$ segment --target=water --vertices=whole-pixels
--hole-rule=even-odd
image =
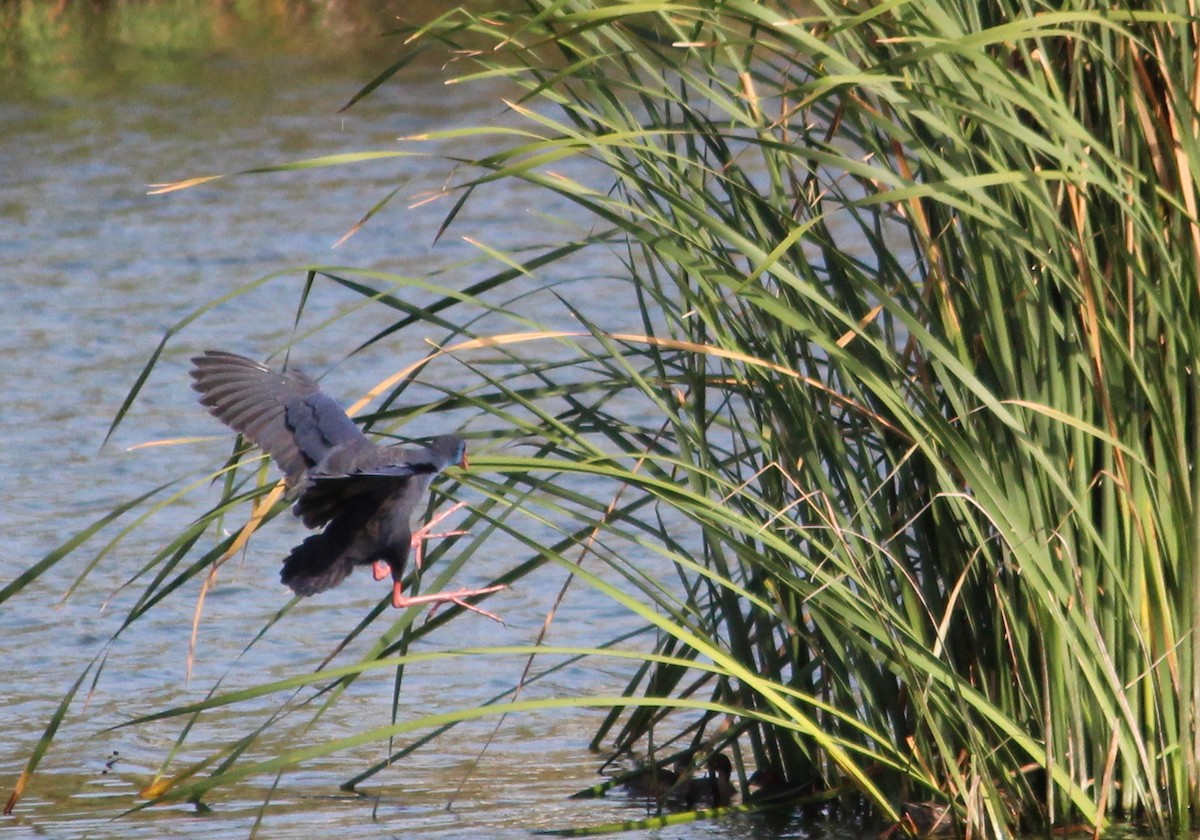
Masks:
[[[412,157],[358,166],[222,181],[166,196],[147,196],[147,184],[343,152],[400,148],[396,137],[498,119],[497,91],[478,86],[445,86],[439,66],[416,67],[345,116],[336,110],[391,58],[386,50],[348,50],[342,40],[288,42],[180,55],[113,44],[4,82],[0,102],[0,318],[1,497],[5,498],[1,586],[118,502],[179,476],[198,476],[228,449],[228,439],[196,405],[186,377],[187,357],[206,346],[262,355],[286,344],[304,272],[294,270],[196,319],[171,342],[125,422],[102,448],[108,426],[162,335],[204,303],[269,273],[313,263],[352,265],[418,276],[437,265],[461,271],[464,285],[495,267],[471,265],[480,252],[454,235],[432,245],[450,201],[405,207],[441,186],[450,170],[440,160]],[[247,557],[226,568],[205,602],[189,679],[189,641],[199,585],[175,593],[109,648],[100,680],[88,679],[14,816],[0,820],[0,837],[193,837],[250,835],[309,838],[352,829],[357,836],[526,836],[531,831],[639,818],[643,806],[619,796],[581,803],[564,797],[595,782],[599,759],[585,750],[602,713],[577,709],[463,725],[367,783],[364,797],[341,793],[337,785],[388,754],[387,742],[373,742],[311,762],[282,778],[262,777],[206,798],[211,811],[166,804],[124,816],[179,738],[179,720],[110,730],[132,716],[202,699],[219,680],[223,691],[312,669],[380,594],[364,575],[290,613],[244,655],[245,642],[286,602],[273,565],[297,537],[297,528],[278,523],[257,537]],[[119,626],[141,585],[121,588],[199,508],[185,504],[159,514],[122,541],[64,598],[96,550],[77,553],[0,609],[0,646],[6,667],[0,690],[0,790],[9,791],[64,693]],[[467,707],[516,684],[525,660],[515,657],[487,668],[447,661],[409,669],[395,715],[400,721],[437,709]],[[423,647],[533,643],[564,576],[552,570],[489,602],[509,622],[503,630],[476,616],[453,621]],[[572,211],[530,191],[481,190],[452,230],[501,249],[527,244],[546,218],[569,227]],[[343,328],[321,332],[301,345],[310,368],[321,372],[388,320],[344,291],[321,286],[304,323],[348,312]],[[385,673],[364,677],[312,727],[293,730],[308,743],[349,736],[392,719],[392,677]],[[575,587],[547,640],[562,645],[594,645],[639,622],[582,587]],[[337,395],[348,399],[424,354],[419,328],[337,369]],[[601,663],[566,669],[527,689],[526,698],[620,691],[632,665]],[[174,770],[249,731],[245,716],[223,712],[205,716],[171,766]],[[749,837],[754,825],[735,821],[664,829],[655,837]],[[403,197],[335,251],[330,247],[397,183]],[[530,313],[552,326],[565,316],[554,304],[533,300]],[[169,447],[132,448],[151,440],[206,435],[211,440]],[[249,703],[265,715],[289,694]],[[460,151],[447,142],[429,151]]]

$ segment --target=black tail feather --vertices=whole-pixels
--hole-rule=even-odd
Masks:
[[[337,586],[349,575],[355,565],[345,540],[328,531],[310,536],[294,548],[284,562],[280,577],[282,582],[299,596],[311,596]]]

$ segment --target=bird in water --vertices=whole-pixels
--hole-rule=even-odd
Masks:
[[[676,770],[655,766],[647,767],[643,773],[625,782],[622,786],[633,795],[653,799],[661,803],[681,805],[689,809],[709,807],[725,807],[731,803],[735,790],[731,780],[733,769],[732,761],[723,753],[718,752],[712,755],[706,763],[707,773],[702,776],[689,777],[686,773],[687,767],[678,765]]]
[[[647,764],[635,769],[641,772],[620,783],[621,787],[634,796],[663,801],[673,797],[678,798],[680,791],[680,771],[653,764]]]
[[[736,791],[732,782],[733,765],[728,756],[721,752],[711,755],[706,764],[706,776],[689,779],[686,795],[686,803],[690,808],[707,807],[724,807],[730,805]]]
[[[193,388],[201,394],[200,401],[214,416],[268,453],[283,470],[289,498],[294,498],[293,513],[309,528],[324,528],[295,547],[284,561],[280,580],[299,596],[311,596],[339,585],[357,565],[372,565],[376,580],[392,575],[394,608],[433,603],[453,603],[499,621],[499,617],[464,600],[504,589],[502,585],[413,596],[403,594],[402,580],[410,550],[420,569],[421,545],[432,523],[412,532],[412,516],[434,476],[450,465],[466,466],[465,442],[455,434],[436,437],[423,447],[379,446],[370,441],[332,398],[322,392],[314,380],[295,368],[278,372],[250,359],[232,353],[210,350],[192,359]]]

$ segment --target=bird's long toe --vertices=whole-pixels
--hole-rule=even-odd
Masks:
[[[419,570],[423,567],[424,547],[424,542],[429,539],[442,538],[467,534],[468,532],[460,529],[445,532],[433,533],[432,529],[458,510],[466,507],[466,502],[458,502],[436,515],[412,534],[410,542],[415,566]]]
[[[508,588],[508,585],[501,584],[475,589],[464,588],[448,592],[432,593],[414,596],[407,596],[403,594],[400,583],[394,582],[392,602],[394,608],[405,608],[418,605],[429,604],[439,605],[445,603],[452,603],[465,609],[480,614],[501,624],[505,623],[497,615],[478,606],[469,603],[465,599],[489,594]]]

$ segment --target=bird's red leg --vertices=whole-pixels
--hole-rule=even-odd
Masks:
[[[496,614],[469,603],[465,599],[489,594],[508,588],[505,584],[475,589],[461,589],[447,592],[410,596],[403,595],[401,580],[393,579],[392,604],[394,608],[405,608],[418,605],[451,603],[503,624],[502,620]],[[466,506],[466,502],[459,502],[441,512],[412,534],[411,545],[415,565],[418,571],[422,569],[424,541],[433,538],[441,538],[468,533],[462,529],[431,534],[432,529],[458,510]],[[377,560],[374,564],[374,573],[377,580],[388,574],[391,569],[385,561]]]
[[[459,502],[434,517],[427,523],[411,535],[411,547],[416,568],[420,570],[423,564],[423,549],[425,540],[433,538],[440,538],[466,534],[465,530],[457,530],[440,533],[430,533],[430,529],[458,510],[465,506],[466,502]],[[381,560],[375,560],[372,566],[373,578],[378,582],[391,574],[391,568],[387,561]]]
[[[420,528],[412,534],[411,543],[414,561],[417,571],[422,569],[423,560],[424,542],[429,539],[446,537],[467,534],[466,530],[456,530],[439,533],[430,533],[431,529],[458,510],[466,506],[466,502],[458,502],[436,515]],[[376,576],[377,581],[382,576]]]
[[[508,588],[504,585],[497,585],[476,589],[461,589],[449,592],[435,593],[413,596],[405,596],[402,591],[402,585],[400,581],[394,581],[392,602],[393,608],[405,608],[417,605],[451,603],[489,618],[499,623],[505,624],[498,616],[482,608],[466,602],[465,598],[485,595]]]

